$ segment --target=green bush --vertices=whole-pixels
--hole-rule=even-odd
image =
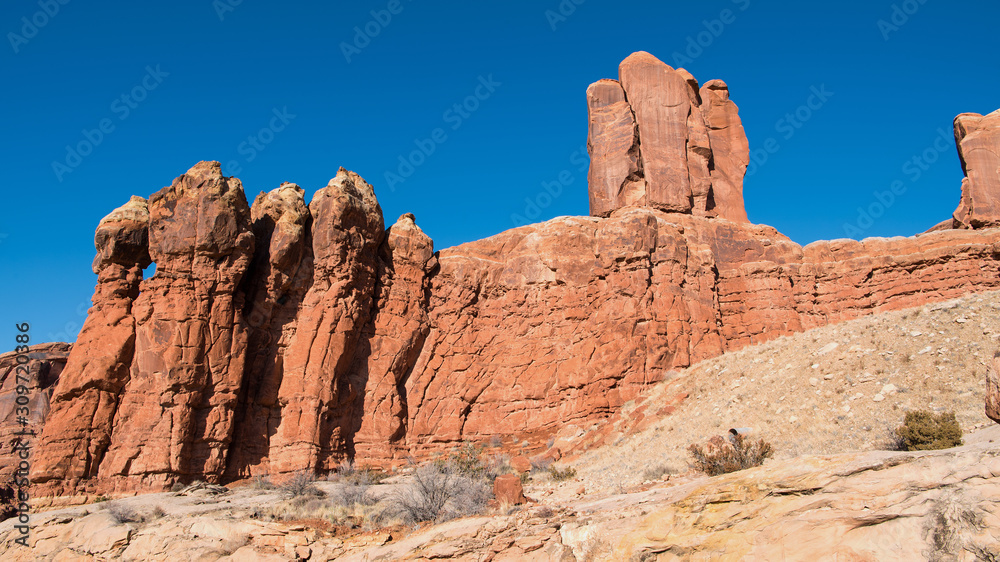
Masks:
[[[954,412],[941,413],[936,415],[926,410],[906,412],[903,425],[895,431],[902,440],[902,448],[908,451],[931,450],[944,449],[962,445],[962,431]]]
[[[772,445],[761,439],[754,441],[740,434],[736,434],[731,441],[719,436],[714,437],[703,446],[695,444],[691,445],[688,449],[694,459],[695,468],[711,476],[723,474],[758,466],[774,454]]]

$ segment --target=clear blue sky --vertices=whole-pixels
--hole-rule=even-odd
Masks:
[[[0,8],[3,114],[4,203],[0,208],[0,348],[13,348],[13,322],[32,322],[35,341],[75,339],[93,290],[93,231],[100,218],[135,194],[149,196],[200,160],[235,161],[249,198],[289,180],[301,184],[310,196],[344,165],[374,184],[389,225],[403,212],[413,212],[438,249],[488,236],[514,226],[516,214],[537,220],[587,213],[585,150],[587,125],[584,91],[593,80],[617,77],[617,64],[632,51],[647,50],[673,66],[677,59],[701,81],[726,79],[754,149],[779,146],[745,183],[745,196],[751,221],[773,225],[799,243],[845,236],[845,224],[858,225],[858,208],[871,206],[898,179],[907,189],[860,236],[911,235],[948,217],[958,202],[961,171],[950,134],[952,118],[960,112],[990,112],[1000,107],[1000,61],[996,29],[1000,8],[995,1],[890,0],[825,3],[754,0],[713,0],[704,2],[502,1],[434,3],[423,0],[279,3],[250,0],[91,3],[76,0],[6,0]],[[387,179],[423,138],[435,150],[390,190]],[[819,109],[803,111],[814,87],[834,93]],[[558,181],[561,173],[567,184],[558,197],[546,200],[543,182]],[[929,149],[935,162],[917,172],[911,159]],[[781,119],[797,111],[809,118],[791,130]],[[468,101],[474,112],[456,112],[452,107],[478,92],[483,100]],[[941,129],[948,136],[945,151],[933,149]],[[67,146],[78,147],[87,155],[67,155]],[[535,211],[525,199],[548,204]]]

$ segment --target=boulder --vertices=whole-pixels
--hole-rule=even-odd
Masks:
[[[503,505],[519,505],[523,504],[527,501],[523,493],[523,487],[519,477],[512,474],[505,474],[497,477],[494,482],[494,497],[498,504]]]

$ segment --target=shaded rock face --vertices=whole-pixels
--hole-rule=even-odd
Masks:
[[[605,217],[617,209],[628,206],[643,206],[670,212],[719,217],[738,222],[748,222],[743,201],[743,179],[749,160],[749,146],[735,105],[730,99],[727,85],[720,80],[712,80],[699,89],[697,80],[684,69],[674,69],[648,53],[641,52],[632,55],[620,64],[619,81],[602,80],[588,87],[589,133],[587,142],[592,162],[589,175],[591,215]]]
[[[1000,226],[1000,109],[985,116],[969,113],[959,115],[954,122],[955,136],[965,177],[962,183],[962,196],[960,204],[953,216],[955,228],[978,228]]]
[[[66,364],[72,345],[63,343],[48,343],[39,345],[29,346],[28,363],[19,366],[16,359],[18,354],[12,352],[0,355],[0,487],[10,483],[21,460],[15,448],[20,437],[31,449],[38,445],[29,432],[39,432],[49,414],[52,394]],[[19,383],[28,388],[27,416],[17,410],[16,398],[20,395],[15,391]],[[27,423],[23,424],[18,421],[23,416]]]
[[[354,173],[341,169],[327,187],[318,191],[309,207],[313,219],[312,230],[313,284],[305,296],[296,321],[295,332],[283,357],[283,377],[278,392],[280,419],[270,443],[270,462],[272,471],[284,473],[307,468],[331,469],[343,459],[344,420],[341,412],[356,400],[357,389],[351,386],[348,376],[361,335],[371,316],[371,304],[378,272],[377,250],[384,235],[383,217],[372,187]]]
[[[440,452],[460,442],[514,434],[537,450],[566,423],[595,423],[680,367],[776,337],[877,312],[911,307],[1000,287],[1000,229],[942,229],[913,238],[838,240],[801,247],[770,227],[748,224],[742,202],[742,178],[747,162],[746,138],[724,83],[715,80],[699,88],[693,77],[640,52],[621,64],[621,82],[603,80],[588,88],[592,164],[590,194],[595,216],[557,218],[435,253],[432,241],[407,213],[387,230],[373,187],[344,168],[306,204],[302,188],[287,183],[248,204],[239,180],[222,176],[218,162],[201,162],[148,200],[136,198],[101,221],[96,234],[98,284],[90,313],[52,397],[52,406],[32,465],[38,494],[162,489],[180,481],[226,482],[254,475],[329,471],[345,460],[382,466]],[[966,162],[971,184],[994,195],[991,181],[971,150]],[[142,269],[156,261],[157,275],[142,281]]]

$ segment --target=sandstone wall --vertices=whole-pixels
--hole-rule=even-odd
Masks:
[[[36,495],[159,489],[190,480],[229,481],[255,475],[329,471],[345,460],[386,465],[438,452],[463,440],[518,437],[537,447],[565,423],[598,421],[674,370],[740,347],[821,325],[1000,287],[1000,235],[981,199],[999,194],[981,145],[993,137],[989,117],[962,126],[959,142],[968,175],[962,201],[978,217],[911,238],[837,240],[801,247],[770,227],[750,224],[743,208],[742,181],[748,145],[725,83],[712,80],[700,88],[694,78],[641,52],[621,64],[621,82],[604,80],[588,88],[591,151],[590,198],[595,217],[560,217],[438,252],[409,214],[387,229],[372,185],[344,168],[306,204],[302,188],[288,183],[248,204],[239,179],[223,177],[218,162],[201,162],[147,200],[137,197],[101,221],[95,238],[97,283],[94,305],[57,386],[33,464]],[[153,260],[156,276],[142,280],[142,271]]]

